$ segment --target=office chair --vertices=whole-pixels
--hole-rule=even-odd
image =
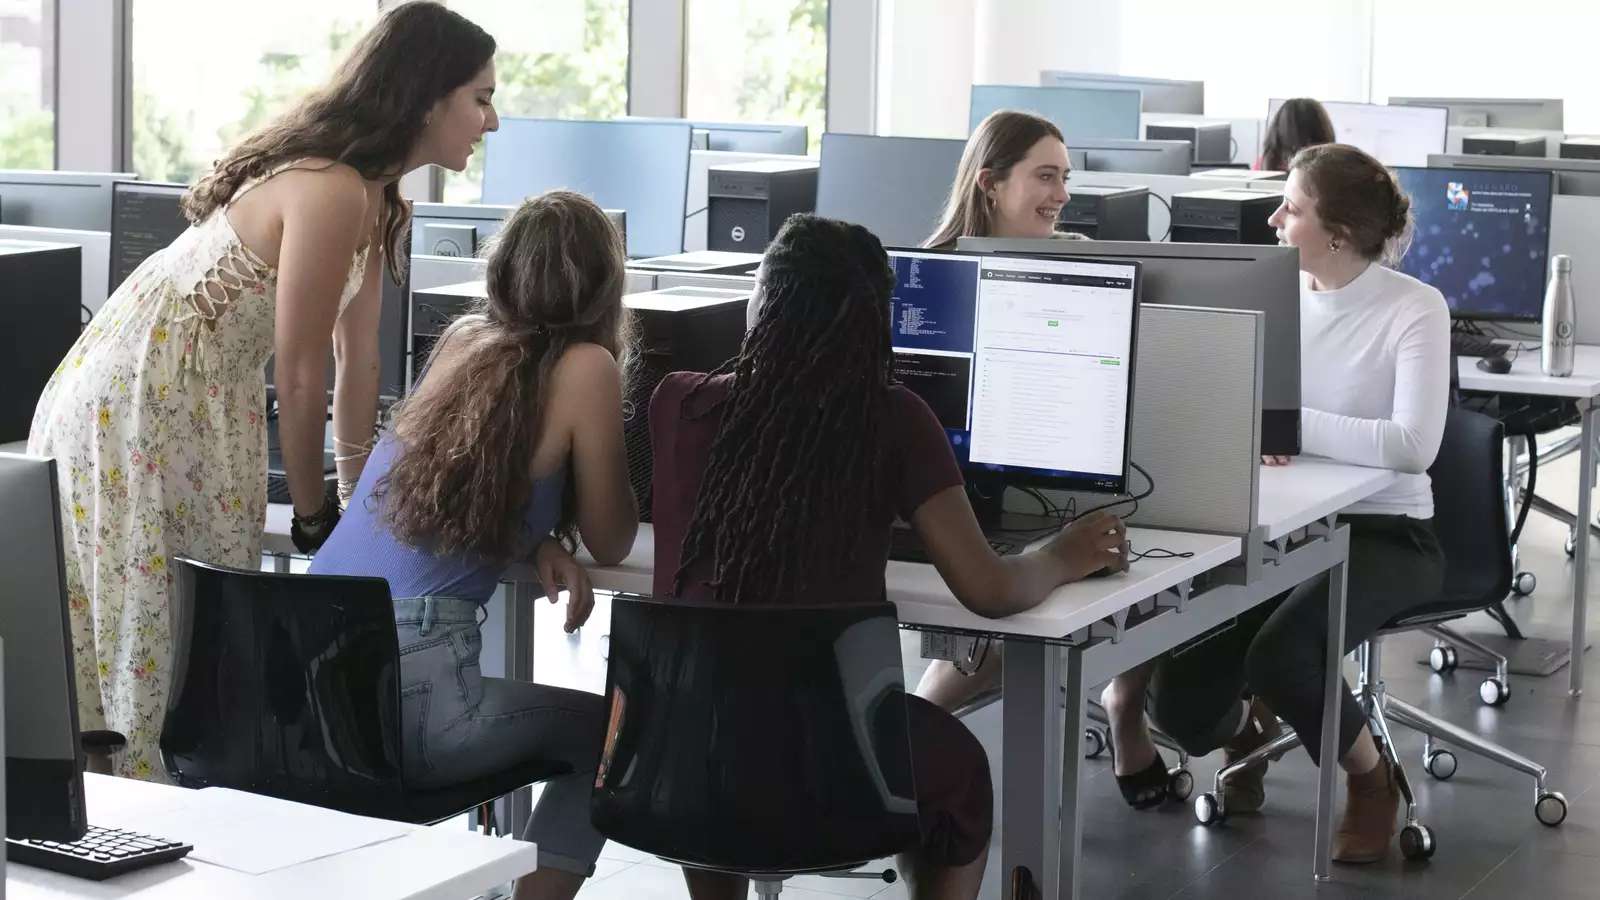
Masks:
[[[836,874],[894,881],[895,873],[850,873],[861,864],[906,850],[920,841],[906,717],[902,663],[894,607],[886,602],[809,606],[763,606],[655,601],[618,596],[613,599],[606,690],[611,713],[591,808],[593,824],[607,838],[687,867],[749,877],[759,898],[777,897],[785,879],[798,874]]]
[[[569,766],[532,759],[492,776],[442,788],[422,790],[408,785],[402,773],[399,650],[388,583],[379,578],[253,572],[212,565],[181,557],[175,559],[173,691],[160,742],[165,769],[185,787],[228,787],[361,815],[422,824],[475,810],[485,825],[490,801],[532,783],[570,772]]]
[[[1401,850],[1408,860],[1432,857],[1438,842],[1430,829],[1420,822],[1414,793],[1390,735],[1389,720],[1424,734],[1423,766],[1435,779],[1448,780],[1458,768],[1454,752],[1434,744],[1443,740],[1534,778],[1534,810],[1537,821],[1554,828],[1567,818],[1567,802],[1561,793],[1549,790],[1543,766],[1390,695],[1381,677],[1381,649],[1384,636],[1417,629],[1431,629],[1441,623],[1487,609],[1507,596],[1514,576],[1503,491],[1504,427],[1490,416],[1460,408],[1450,409],[1439,453],[1429,473],[1434,485],[1435,528],[1447,561],[1442,591],[1391,620],[1374,637],[1356,648],[1359,678],[1354,692],[1361,702],[1381,751],[1393,766],[1406,808],[1406,825],[1400,833]],[[1300,743],[1291,729],[1278,739],[1217,773],[1214,790],[1195,798],[1195,816],[1202,825],[1218,824],[1227,816],[1221,800],[1226,779],[1250,764],[1278,757]]]

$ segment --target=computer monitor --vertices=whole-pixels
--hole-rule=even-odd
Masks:
[[[897,378],[926,400],[942,423],[969,481],[1117,493],[1127,489],[1140,265],[1134,263],[894,249],[888,254],[896,276],[892,299],[892,342]]]
[[[1454,318],[1529,321],[1541,320],[1550,241],[1552,174],[1547,171],[1522,171],[1400,167],[1395,170],[1403,189],[1410,195],[1415,223],[1412,244],[1399,265],[1400,270],[1438,289],[1444,295]]]
[[[1204,114],[1204,81],[1182,80],[1051,70],[1041,72],[1040,85],[1055,86],[1138,89],[1142,95],[1142,110],[1148,113]]]
[[[1428,156],[1427,167],[1434,168],[1477,169],[1511,171],[1542,171],[1554,173],[1555,178],[1554,192],[1559,195],[1593,197],[1600,197],[1600,160],[1561,159],[1465,154],[1436,154]]]
[[[112,211],[108,290],[113,293],[132,272],[150,256],[169,245],[188,228],[190,224],[181,209],[180,200],[189,188],[185,185],[174,183],[119,181],[112,185]]]
[[[1277,455],[1298,454],[1300,447],[1300,291],[1299,250],[1283,246],[1217,244],[962,238],[957,249],[964,251],[1064,255],[1091,260],[1140,262],[1142,269],[1141,302],[1228,309],[1257,310],[1265,312],[1265,345],[1261,453]]]
[[[1083,152],[1085,159],[1084,171],[1096,171],[1146,174],[1189,175],[1192,169],[1193,155],[1192,145],[1187,141],[1155,140],[1099,140],[1070,143],[1071,151]]]
[[[478,204],[454,204],[415,202],[412,209],[410,251],[412,256],[457,257],[473,257],[479,255],[490,237],[498,233],[505,220],[516,207],[508,205]],[[606,209],[605,213],[621,237],[626,235],[626,212],[619,209]]]
[[[87,824],[79,762],[80,750],[74,658],[64,567],[63,538],[55,460],[0,452],[0,530],[0,640],[3,644],[4,674],[5,831],[8,838],[71,841],[83,837]]]
[[[1443,107],[1397,106],[1328,101],[1322,101],[1334,126],[1337,141],[1363,149],[1386,166],[1423,166],[1429,154],[1444,152],[1447,145],[1449,111]],[[1268,121],[1272,120],[1283,103],[1282,99],[1269,100]]]
[[[705,140],[696,143],[695,148],[718,151],[807,155],[809,136],[807,126],[800,124],[789,124],[746,122],[742,123],[718,122],[662,117],[627,116],[617,120],[627,122],[686,123],[694,129],[697,140],[703,135]]]
[[[108,232],[112,217],[112,186],[115,182],[135,180],[134,174],[20,170],[0,170],[0,222],[10,225],[24,225]]]
[[[1561,99],[1492,98],[1419,97],[1389,97],[1389,106],[1411,106],[1442,107],[1447,109],[1449,124],[1455,126],[1534,129],[1564,131],[1564,103]]]
[[[483,183],[483,202],[514,205],[550,189],[565,188],[587,194],[603,207],[628,211],[627,254],[634,259],[682,252],[692,128],[686,123],[503,118],[499,130],[487,135]]]
[[[1135,139],[1140,137],[1140,95],[1137,90],[1097,88],[993,85],[973,85],[970,92],[969,115],[969,134],[990,114],[998,110],[1008,109],[1034,113],[1054,123],[1062,132],[1069,146],[1079,141],[1106,139]]]
[[[822,136],[816,214],[860,224],[872,231],[886,246],[917,246],[933,234],[948,197],[966,143],[962,140],[827,133]]]

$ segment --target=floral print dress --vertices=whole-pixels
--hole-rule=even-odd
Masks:
[[[117,730],[129,740],[116,774],[165,781],[158,749],[173,668],[168,598],[172,585],[171,558],[176,554],[243,569],[259,567],[266,506],[265,364],[274,350],[276,271],[241,243],[221,208],[141,264],[113,294],[61,363],[42,393],[30,430],[28,452],[57,459],[80,728]],[[341,314],[363,283],[366,247],[354,259],[339,300]],[[294,164],[290,163],[241,188],[233,199]]]

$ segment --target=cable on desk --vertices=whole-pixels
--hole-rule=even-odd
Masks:
[[[1129,563],[1136,562],[1147,558],[1152,559],[1188,559],[1194,556],[1194,551],[1186,551],[1180,552],[1158,547],[1142,551],[1137,550],[1129,543]]]
[[[1172,222],[1171,215],[1172,211],[1170,203],[1163,197],[1157,193],[1151,192],[1149,196],[1153,199],[1161,203],[1166,210],[1168,214],[1169,221],[1167,230],[1162,237],[1155,240],[1158,242],[1167,240],[1171,233],[1172,227]]]

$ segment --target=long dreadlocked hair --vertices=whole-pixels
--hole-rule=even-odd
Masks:
[[[882,440],[888,389],[893,379],[889,310],[894,275],[879,239],[860,226],[804,214],[791,216],[767,250],[760,268],[759,319],[746,336],[739,356],[716,372],[733,376],[684,543],[674,590],[681,595],[689,568],[710,558],[715,599],[730,602],[798,599],[826,584],[841,562],[849,563],[866,528],[879,479],[885,477],[886,441]],[[691,399],[712,375],[706,375],[689,394]]]

